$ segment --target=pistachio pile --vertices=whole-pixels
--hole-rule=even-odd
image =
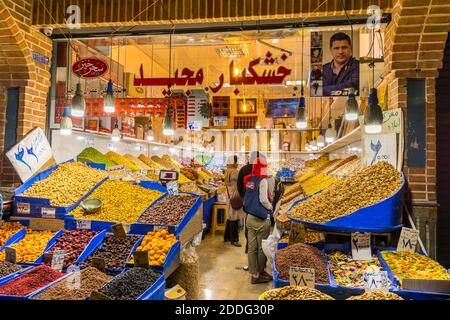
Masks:
[[[291,216],[298,219],[317,223],[324,223],[353,213],[358,210],[375,204],[391,196],[398,191],[403,182],[400,174],[393,166],[386,162],[380,162],[375,165],[368,167],[344,180],[333,185],[321,193],[314,196],[305,201],[298,204],[290,213]]]
[[[360,296],[354,296],[347,299],[348,300],[404,300],[404,299],[394,293],[377,291],[372,291],[374,292],[367,292]]]
[[[287,286],[289,287],[284,287],[280,289],[271,290],[264,294],[264,300],[334,300],[333,298],[313,288],[305,287],[301,287]]]
[[[69,206],[74,204],[84,196],[98,183],[102,180],[107,177],[107,172],[91,168],[84,164],[77,162],[68,162],[60,165],[56,170],[51,173],[47,179],[37,182],[20,196],[26,197],[45,198],[50,200],[51,205],[58,206]]]

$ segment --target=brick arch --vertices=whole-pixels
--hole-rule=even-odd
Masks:
[[[26,85],[27,80],[36,80],[36,71],[33,63],[31,50],[29,48],[26,40],[21,30],[13,17],[10,13],[4,1],[0,0],[0,66],[1,70],[0,75],[0,81],[6,86],[19,86]]]
[[[438,70],[442,68],[443,53],[450,28],[450,3],[446,0],[394,0],[393,7],[392,21],[387,29],[386,41],[385,45],[387,54],[386,73],[394,72],[397,78],[406,77],[427,77],[434,78],[438,77]]]

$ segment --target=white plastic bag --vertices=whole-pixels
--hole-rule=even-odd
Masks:
[[[266,271],[267,273],[272,274],[272,266],[275,254],[277,250],[278,243],[281,238],[281,234],[278,230],[276,226],[275,225],[272,235],[269,236],[266,240],[262,240],[262,248],[264,253],[267,258]]]

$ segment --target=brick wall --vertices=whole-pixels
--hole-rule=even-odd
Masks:
[[[436,79],[439,75],[439,69],[442,68],[443,52],[450,27],[450,2],[446,0],[395,0],[393,4],[392,21],[387,29],[385,46],[387,55],[386,60],[386,77],[389,88],[389,108],[402,108],[407,115],[407,78],[426,78],[426,129],[427,147],[426,156],[427,164],[426,168],[408,168],[405,161],[404,171],[407,176],[411,192],[412,203],[436,203],[436,191],[436,106],[435,93]]]
[[[32,6],[29,1],[17,0],[0,0],[0,87],[4,89],[16,87],[20,88],[18,125],[16,138],[20,139],[35,127],[45,128],[46,118],[46,102],[50,81],[50,65],[36,63],[33,59],[33,52],[40,53],[51,58],[52,42],[31,25],[32,17]],[[4,155],[4,138],[6,99],[6,95],[0,95],[0,185],[8,185],[20,182],[9,162]]]

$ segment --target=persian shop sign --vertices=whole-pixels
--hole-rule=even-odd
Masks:
[[[87,59],[82,59],[76,62],[72,67],[72,72],[78,76],[78,77],[85,78],[89,79],[96,78],[103,76],[108,70],[108,64],[101,59],[93,58],[85,58]]]
[[[292,70],[281,65],[276,69],[272,67],[279,60],[273,56],[271,52],[267,52],[266,57],[252,60],[247,67],[235,72],[237,68],[233,60],[229,67],[229,80],[230,85],[240,85],[244,84],[248,85],[257,84],[281,84],[285,82],[286,77],[290,75]],[[184,67],[180,74],[178,68],[175,72],[174,77],[168,78],[145,78],[143,65],[140,66],[140,78],[134,77],[134,86],[138,87],[145,86],[168,86],[169,84],[181,86],[189,86],[202,85],[204,80],[204,75],[202,67],[196,72]],[[223,87],[225,83],[225,73],[219,74],[219,81],[214,85],[208,88],[214,93],[219,92]],[[269,67],[261,73],[256,70],[256,66],[262,65]],[[287,61],[288,57],[285,53],[279,58],[283,61]]]

